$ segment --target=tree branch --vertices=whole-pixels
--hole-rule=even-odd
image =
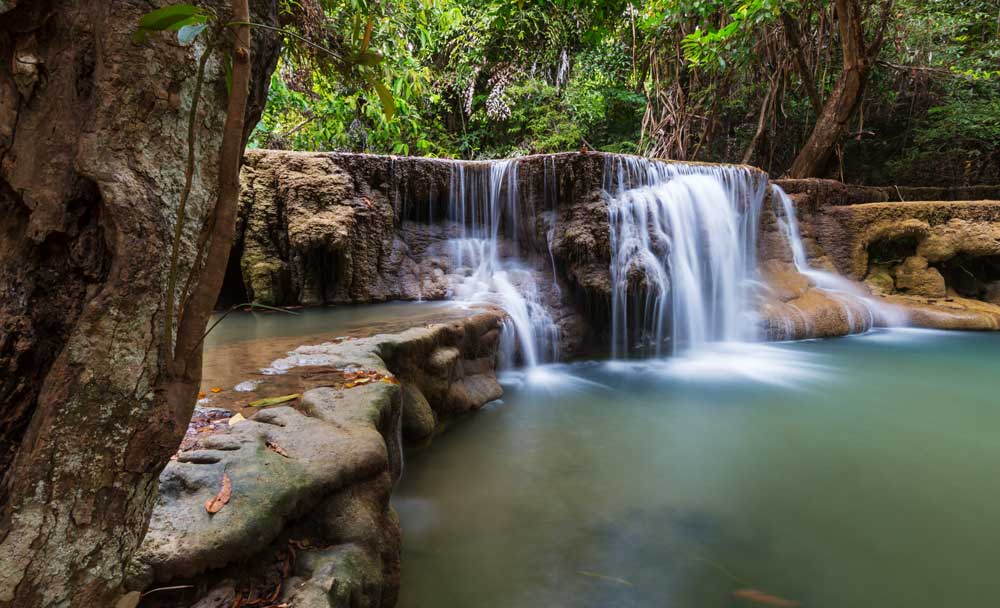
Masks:
[[[232,0],[232,28],[234,37],[232,57],[232,80],[220,154],[219,195],[213,212],[214,218],[204,268],[185,308],[183,317],[179,321],[174,360],[175,369],[178,373],[188,374],[187,365],[201,345],[201,339],[222,285],[232,244],[240,186],[239,177],[244,145],[244,126],[251,71],[250,60],[250,33],[248,0]]]
[[[177,280],[180,243],[186,218],[186,207],[192,187],[195,158],[195,140],[198,108],[207,60],[213,49],[210,44],[203,52],[199,60],[188,123],[188,146],[185,170],[185,181],[178,207],[172,244],[170,262],[168,273],[168,284],[165,303],[164,344],[168,354],[167,360],[172,361],[171,349],[173,344],[173,325],[175,295]]]
[[[782,10],[781,17],[783,26],[789,45],[793,51],[793,55],[800,78],[809,97],[814,112],[818,115],[822,110],[822,102],[820,98],[811,72],[806,61],[801,44],[797,23],[788,12]]]

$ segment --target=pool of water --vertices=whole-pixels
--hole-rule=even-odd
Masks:
[[[275,359],[286,357],[289,352],[304,344],[316,344],[344,337],[362,337],[382,333],[392,333],[423,325],[450,321],[469,314],[474,306],[453,302],[391,302],[379,304],[298,309],[292,314],[268,311],[245,312],[237,311],[229,314],[207,335],[203,359],[201,392],[209,396],[201,404],[228,408],[260,398],[296,392],[294,383],[282,382],[282,378],[262,374],[262,370],[269,367]],[[234,392],[234,388],[250,381],[258,390],[247,392]],[[222,315],[217,313],[212,320],[213,324]]]
[[[992,605],[1000,600],[1000,480],[1000,335],[896,330],[840,339],[773,345],[723,347],[700,357],[631,364],[585,363],[545,368],[529,376],[508,376],[505,398],[453,426],[427,448],[410,453],[394,502],[404,529],[401,607],[727,607],[765,605],[836,607],[927,607]],[[754,604],[748,588],[771,597]]]
[[[285,313],[261,309],[250,312],[242,310],[231,312],[206,336],[205,349],[246,341],[279,337],[306,337],[361,333],[371,333],[385,330],[390,331],[397,325],[410,326],[426,317],[430,317],[456,309],[462,305],[449,301],[415,302],[394,301],[380,304],[334,306],[330,307],[302,308]],[[221,317],[223,313],[216,313],[210,321],[210,325]]]

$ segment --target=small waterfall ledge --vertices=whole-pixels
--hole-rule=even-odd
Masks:
[[[866,272],[854,270],[858,246],[837,242],[851,240],[839,226],[852,217],[842,211],[880,192],[821,180],[791,180],[772,186],[764,173],[752,167],[671,162],[600,153],[539,155],[501,161],[478,162],[363,155],[252,151],[247,154],[237,239],[222,302],[253,301],[275,305],[360,303],[390,300],[449,299],[497,304],[507,312],[502,350],[505,363],[532,365],[588,353],[621,356],[663,355],[717,341],[784,340],[841,335],[908,322],[929,326],[995,328],[1000,310],[987,300],[958,312],[937,302],[913,301],[910,289],[883,294],[860,282]],[[961,214],[962,202],[936,203],[939,222]],[[992,294],[992,261],[986,260],[979,292]],[[912,203],[883,203],[902,210],[901,223]],[[990,210],[980,221],[996,221],[998,214]],[[935,315],[922,313],[927,306],[940,308]]]

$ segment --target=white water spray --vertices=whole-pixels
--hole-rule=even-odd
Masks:
[[[465,301],[494,303],[504,309],[508,315],[501,337],[501,357],[505,366],[513,366],[518,352],[524,365],[530,367],[558,359],[559,329],[542,303],[532,268],[519,259],[518,180],[516,161],[507,160],[491,162],[456,163],[452,169],[449,210],[450,219],[458,224],[460,235],[449,242],[454,268],[465,276],[453,286],[452,298]],[[508,245],[510,251],[501,252],[502,245]]]
[[[756,340],[756,319],[750,303],[750,291],[756,276],[756,248],[760,209],[764,199],[766,179],[747,168],[666,163],[631,157],[609,157],[605,170],[605,189],[611,198],[609,204],[612,257],[611,265],[612,297],[612,352],[617,359],[637,350],[647,355],[661,355],[668,340],[673,353],[696,350],[711,342],[742,342]]]

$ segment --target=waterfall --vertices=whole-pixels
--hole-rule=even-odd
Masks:
[[[504,309],[508,315],[501,336],[501,356],[503,365],[514,366],[518,353],[524,366],[530,367],[558,359],[559,329],[542,303],[533,268],[520,258],[519,240],[520,236],[517,161],[459,162],[453,165],[450,186],[449,219],[458,225],[458,236],[448,241],[453,267],[463,276],[452,287],[452,298],[465,301],[494,303]]]
[[[879,325],[886,326],[898,326],[907,324],[907,317],[901,309],[884,303],[875,298],[861,285],[834,273],[812,268],[809,264],[801,236],[796,213],[793,201],[780,186],[774,183],[771,187],[781,211],[779,218],[785,236],[792,253],[793,263],[799,273],[809,278],[817,287],[826,291],[835,299],[842,303],[851,331],[863,331]],[[864,318],[855,320],[854,310],[863,311]]]
[[[669,163],[616,155],[605,162],[604,188],[609,198],[609,216],[612,256],[610,271],[612,292],[612,352],[617,359],[636,351],[646,355],[661,355],[668,340],[671,353],[696,349],[710,342],[735,342],[755,340],[757,325],[750,298],[756,274],[756,257],[759,216],[768,180],[747,168]]]

